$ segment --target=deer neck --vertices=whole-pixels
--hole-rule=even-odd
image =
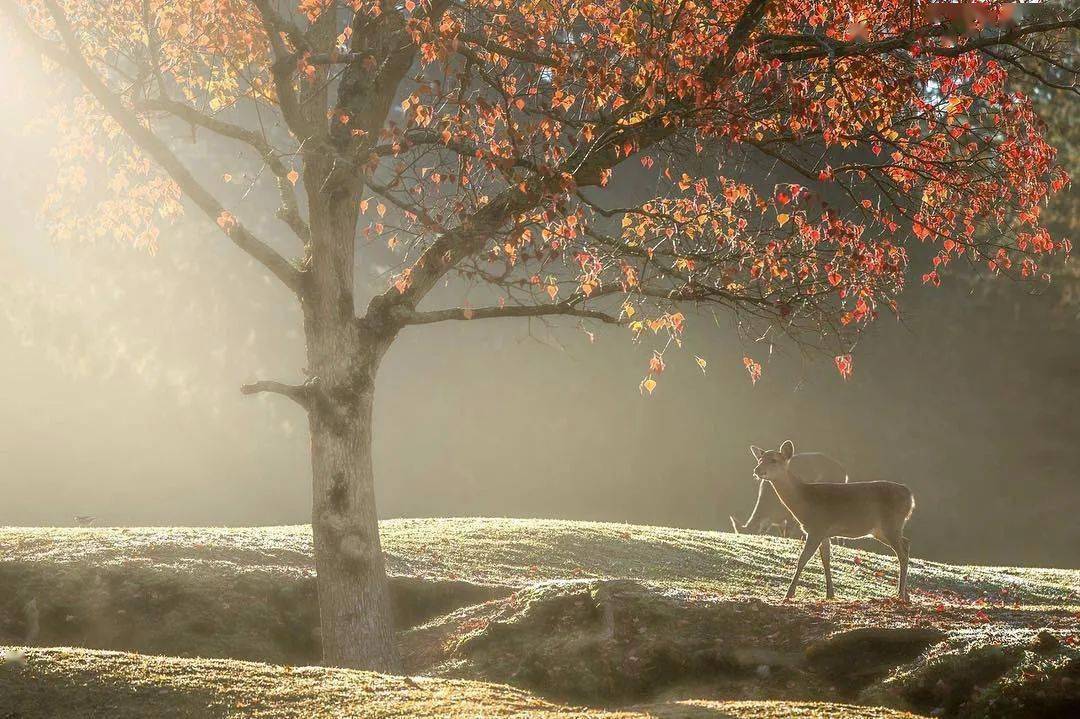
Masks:
[[[805,483],[788,469],[779,477],[774,480],[770,480],[780,500],[797,518],[803,505],[802,498],[802,491]]]

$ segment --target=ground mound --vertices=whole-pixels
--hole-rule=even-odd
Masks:
[[[893,602],[897,565],[891,556],[839,547],[832,554],[839,601],[825,602],[820,564],[811,562],[794,604],[780,603],[800,542],[782,539],[653,527],[539,520],[452,519],[383,522],[383,540],[397,601],[402,650],[412,674],[508,683],[552,700],[611,707],[668,699],[840,700],[910,709],[945,717],[1065,715],[1080,703],[1080,571],[955,566],[917,560],[911,564],[912,604]],[[315,663],[319,647],[310,540],[306,526],[256,529],[5,529],[0,538],[0,643],[79,646],[175,655],[247,659],[295,665]]]
[[[523,687],[555,700],[619,706],[658,697],[839,700],[904,708],[948,717],[1066,717],[1080,705],[1080,621],[1073,609],[985,606],[974,612],[966,608],[899,604],[891,601],[811,602],[786,607],[753,599],[728,599],[675,590],[660,591],[632,581],[547,582],[481,605],[467,607],[404,633],[402,641],[409,670],[440,676],[482,678]]]
[[[913,715],[890,710],[846,705],[799,702],[670,702],[615,712],[554,705],[520,690],[488,683],[427,678],[408,679],[355,671],[311,667],[299,668],[217,659],[188,659],[74,649],[29,649],[19,661],[0,665],[0,712],[22,719],[84,719],[88,717],[135,719],[161,715],[179,719],[215,719],[233,717],[260,719],[373,719],[409,717],[413,719],[493,719],[499,717],[547,719],[791,719],[913,719]]]

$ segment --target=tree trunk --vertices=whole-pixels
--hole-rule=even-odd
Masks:
[[[309,414],[313,481],[313,502],[312,521],[324,664],[396,673],[401,669],[394,641],[394,626],[376,511],[372,457],[372,422],[374,383],[377,359],[372,357],[355,368],[357,382],[347,391],[319,395]]]
[[[309,268],[302,296],[311,390],[308,405],[312,460],[313,488],[312,520],[323,655],[325,664],[393,673],[401,671],[395,644],[390,597],[377,521],[372,460],[372,427],[375,377],[381,357],[393,339],[393,331],[369,331],[356,320],[353,298],[354,243],[358,208],[353,187],[334,187],[333,168],[309,158],[305,175],[309,188],[312,242]]]

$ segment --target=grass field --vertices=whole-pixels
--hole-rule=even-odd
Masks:
[[[6,716],[138,716],[135,706],[171,707],[168,716],[621,716],[566,708],[578,704],[634,712],[622,716],[692,717],[897,716],[884,710],[792,705],[799,700],[851,701],[949,717],[1050,716],[1080,697],[1080,571],[947,565],[915,559],[911,568],[912,604],[895,603],[896,560],[891,555],[838,547],[832,553],[838,600],[826,602],[819,560],[809,564],[794,603],[780,601],[801,544],[794,540],[668,528],[568,521],[493,519],[406,519],[383,522],[382,530],[407,667],[424,691],[399,679],[321,669],[287,669],[317,663],[320,650],[309,528],[0,528],[0,644],[120,650],[139,654],[32,648],[26,666],[3,667],[0,709],[17,700],[18,711]],[[95,714],[77,714],[64,697],[104,708]],[[762,699],[767,703],[732,704],[731,699]]]
[[[546,579],[626,579],[723,596],[759,596],[766,600],[782,596],[802,542],[796,540],[660,527],[551,520],[467,518],[459,519],[398,519],[380,523],[389,573],[433,580],[462,580],[482,584],[524,587]],[[310,576],[313,572],[310,527],[304,526],[253,528],[0,528],[0,555],[5,563],[26,562],[44,566],[151,568],[180,573],[203,573],[230,576],[259,573],[290,577]],[[1080,570],[947,565],[918,559],[918,541],[915,537],[910,579],[915,590],[956,593],[960,598],[1000,597],[1002,591],[1025,604],[1080,605]],[[893,595],[897,561],[890,555],[837,547],[833,552],[838,595],[846,599],[870,599]],[[802,598],[822,595],[820,566],[816,560],[809,563]]]

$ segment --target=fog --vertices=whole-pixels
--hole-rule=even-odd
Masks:
[[[774,445],[790,437],[800,450],[826,452],[846,464],[853,478],[902,480],[913,488],[918,504],[910,528],[914,555],[949,561],[1078,567],[1080,344],[1076,323],[1052,313],[1050,298],[1028,297],[1020,287],[987,294],[958,280],[940,289],[923,288],[915,281],[903,299],[904,323],[884,318],[860,341],[853,378],[844,382],[827,357],[802,356],[791,348],[746,343],[725,315],[691,314],[684,350],[666,355],[669,365],[652,397],[638,391],[652,347],[633,344],[627,329],[587,326],[595,341],[574,321],[496,320],[405,329],[383,363],[377,391],[375,442],[379,510],[383,517],[473,515],[590,519],[728,530],[728,514],[745,519],[756,495],[748,444]],[[195,212],[162,231],[157,254],[109,243],[56,244],[37,218],[51,173],[49,127],[30,80],[16,80],[0,99],[10,111],[0,127],[6,159],[0,167],[0,269],[0,362],[4,384],[0,406],[0,525],[70,524],[74,515],[94,515],[99,525],[245,525],[307,522],[310,508],[307,424],[301,410],[279,396],[241,397],[239,385],[256,378],[301,382],[304,353],[299,311],[293,299]],[[371,261],[359,270],[366,291],[382,286],[385,267]],[[753,387],[741,363],[748,354],[764,364],[763,378]],[[458,303],[466,290],[450,285],[440,298]],[[708,361],[703,373],[693,356]]]

